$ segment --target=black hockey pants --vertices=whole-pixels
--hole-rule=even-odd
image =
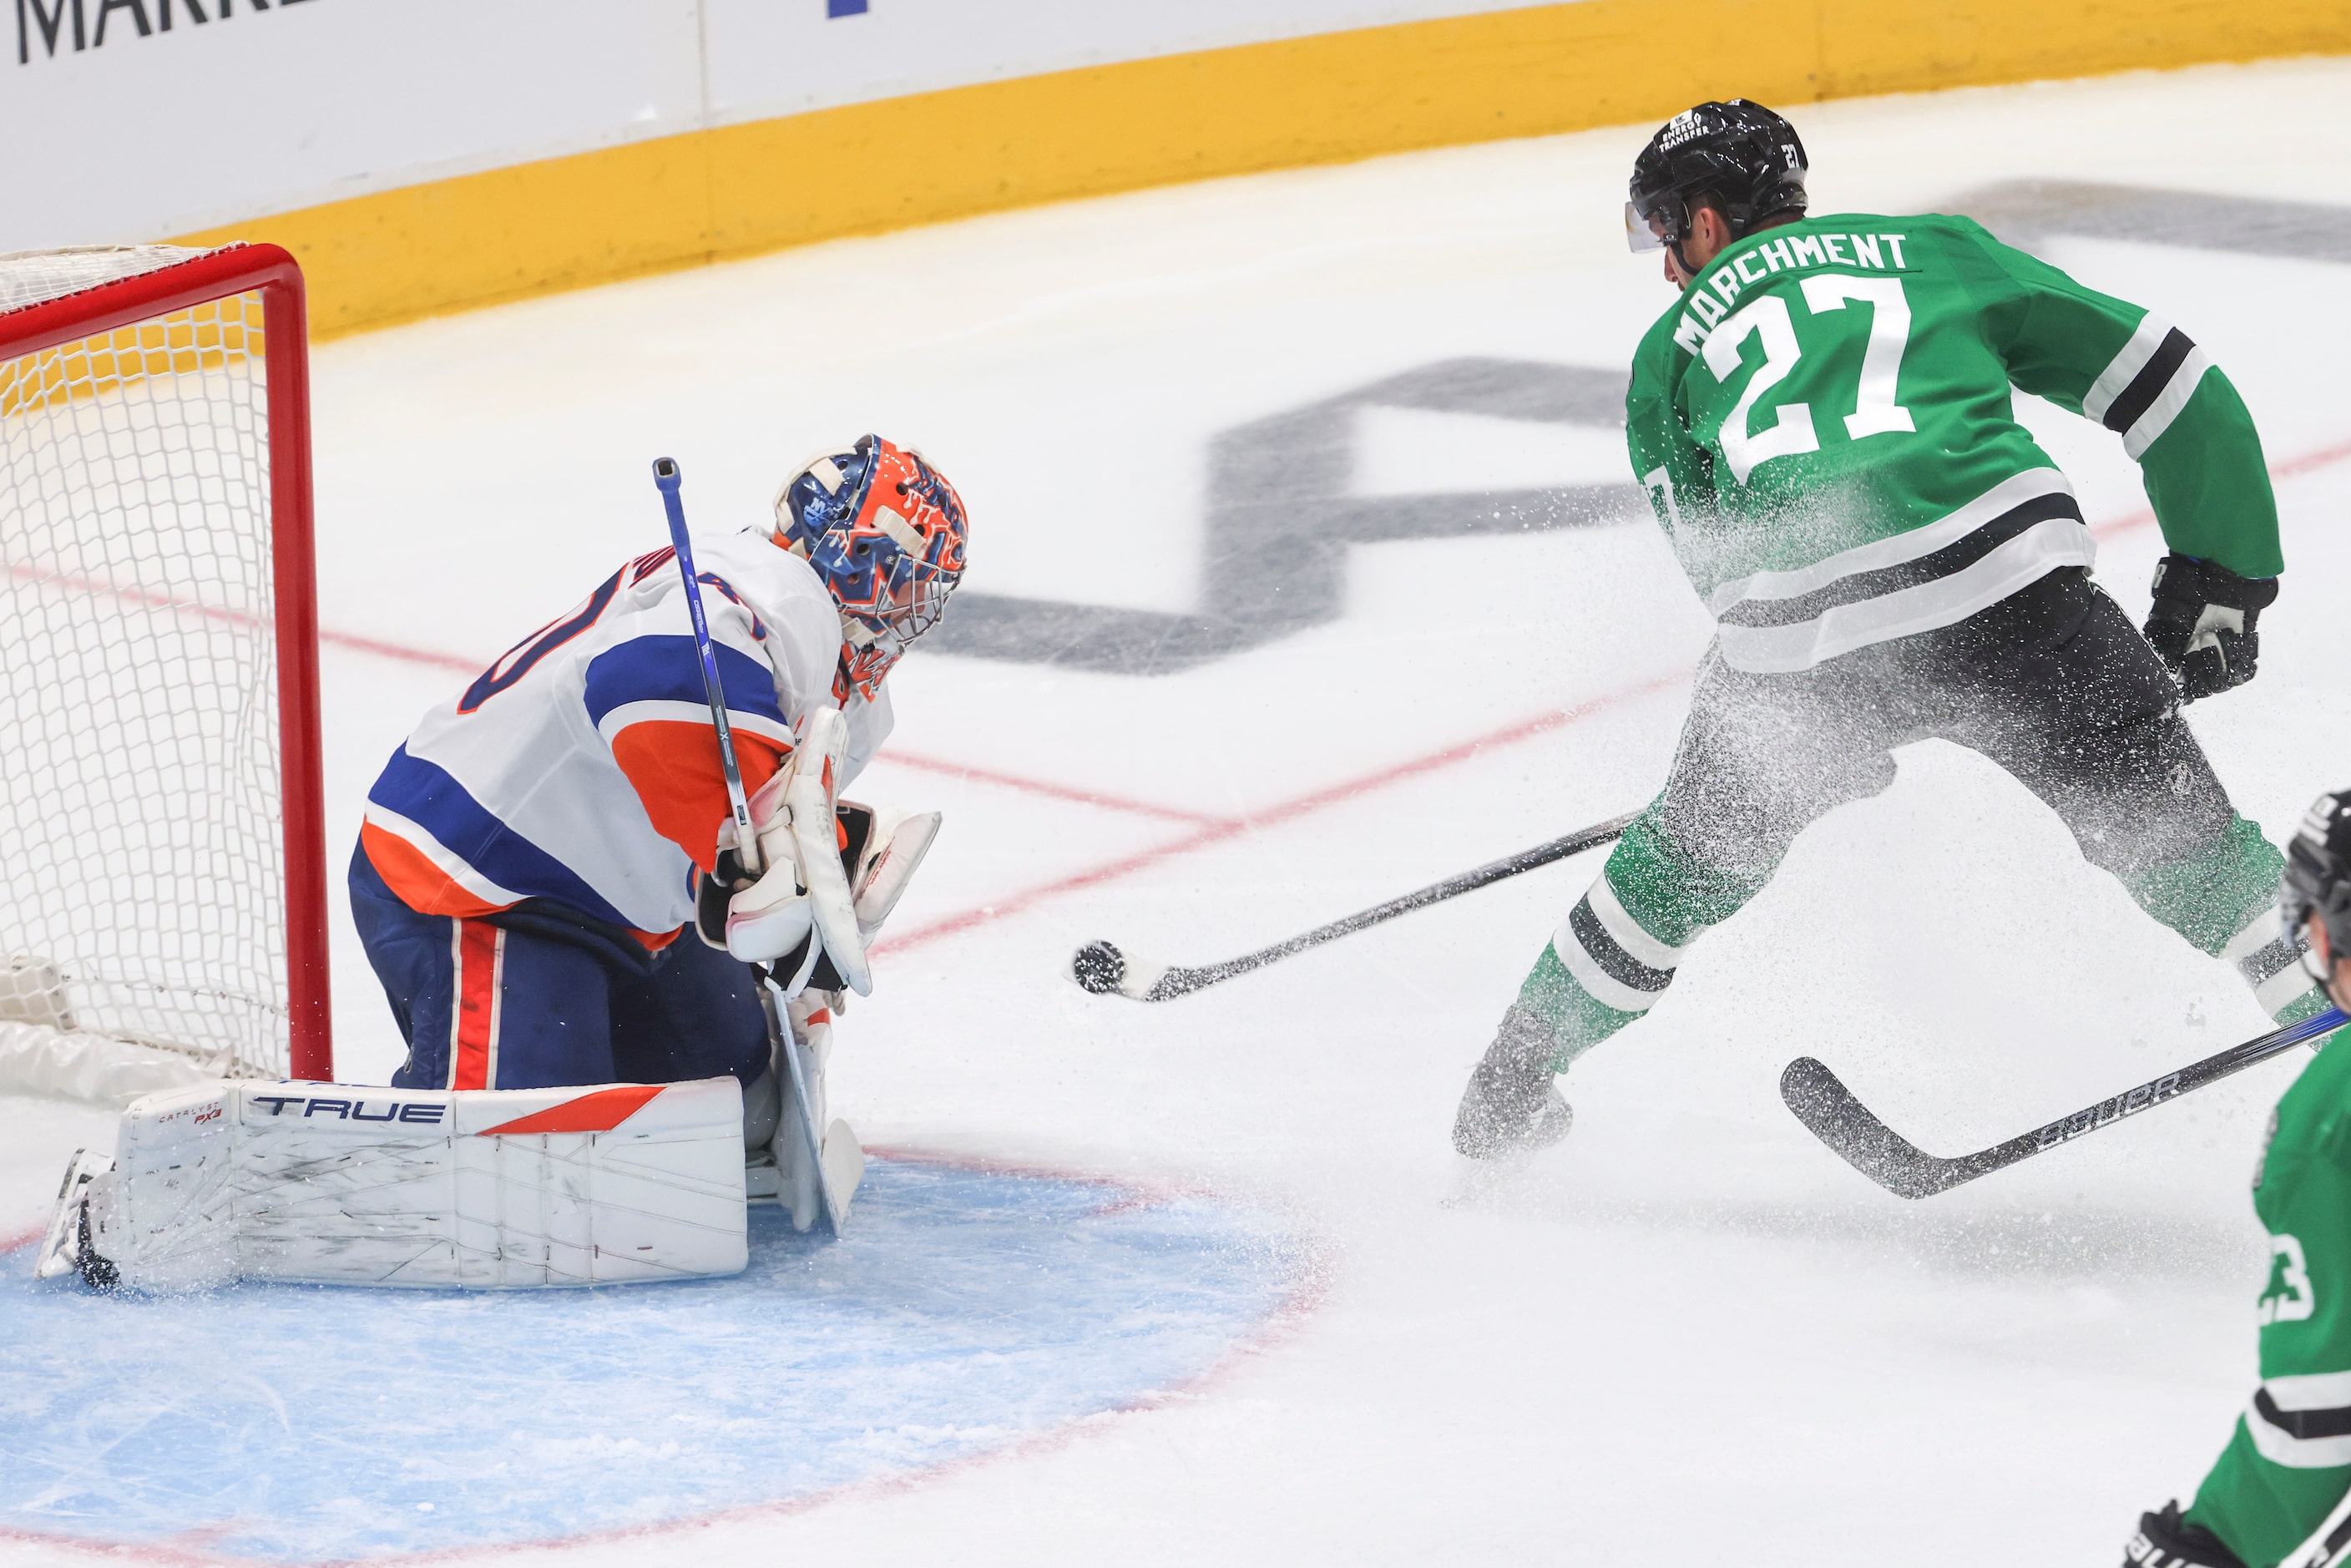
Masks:
[[[1928,737],[1954,741],[1996,762],[2059,814],[2089,862],[2115,874],[2145,909],[2210,955],[2227,952],[2273,1013],[2284,1011],[2304,989],[2288,975],[2294,951],[2265,929],[2283,860],[2252,824],[2238,817],[2182,716],[2173,681],[2126,615],[2077,568],[2064,568],[1956,625],[1856,649],[1803,673],[1741,673],[1711,654],[1697,680],[1691,708],[1665,789],[1620,840],[1600,879],[1572,912],[1521,989],[1519,1005],[1552,1025],[1557,1066],[1639,1016],[1664,993],[1687,945],[1759,893],[1803,828],[1837,805],[1881,793],[1896,777],[1891,748]]]

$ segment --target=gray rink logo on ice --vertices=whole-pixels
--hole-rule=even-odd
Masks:
[[[44,58],[54,58],[61,49],[80,53],[128,37],[123,28],[131,28],[141,39],[172,31],[176,21],[184,20],[196,26],[233,17],[240,0],[16,0],[19,65],[32,63],[34,40],[38,37]],[[311,0],[241,0],[248,10],[263,13]]]
[[[2045,1149],[2056,1144],[2079,1136],[2178,1095],[2180,1073],[2175,1071],[2043,1127],[2037,1136],[2035,1149]]]

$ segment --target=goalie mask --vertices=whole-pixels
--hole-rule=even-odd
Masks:
[[[844,645],[836,696],[844,698],[852,685],[868,698],[914,640],[936,623],[963,570],[967,527],[963,505],[952,486],[917,454],[876,436],[861,436],[852,451],[817,457],[786,481],[776,498],[774,542],[808,560],[840,607]]]

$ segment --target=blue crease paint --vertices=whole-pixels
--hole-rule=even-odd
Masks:
[[[1303,1268],[1301,1245],[1260,1214],[1204,1198],[1144,1201],[1123,1186],[909,1160],[873,1160],[847,1237],[831,1244],[792,1234],[776,1208],[753,1209],[750,1269],[730,1281],[496,1294],[253,1286],[182,1297],[110,1296],[32,1280],[30,1246],[0,1260],[0,1525],[68,1540],[131,1545],[200,1539],[208,1553],[278,1564],[357,1559],[595,1534],[809,1497],[856,1482],[967,1458],[1197,1377],[1282,1307]]]

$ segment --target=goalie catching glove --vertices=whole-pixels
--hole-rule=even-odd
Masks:
[[[872,992],[865,949],[904,892],[941,825],[938,812],[888,812],[838,800],[835,792],[847,737],[847,722],[837,707],[812,710],[799,726],[798,744],[785,765],[748,802],[761,875],[750,883],[731,874],[741,863],[731,821],[720,830],[719,877],[703,878],[696,922],[702,939],[743,962],[773,965],[788,996],[810,988]]]
[[[2280,588],[2275,579],[2247,579],[2212,563],[2170,552],[2159,562],[2152,589],[2154,601],[2143,632],[2180,686],[2184,700],[2192,702],[2249,682],[2256,673],[2258,614],[2275,601]]]

